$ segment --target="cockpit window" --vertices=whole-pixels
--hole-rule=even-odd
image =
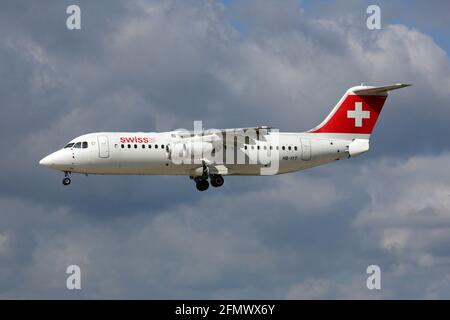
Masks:
[[[88,148],[88,142],[83,142],[82,145],[83,150],[84,149]]]
[[[79,142],[75,143],[76,144],[72,147],[75,148],[81,148],[81,142]]]
[[[71,148],[74,144],[75,143],[71,143],[67,144],[64,148],[64,149],[67,148]]]

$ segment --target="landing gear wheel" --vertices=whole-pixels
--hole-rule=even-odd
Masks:
[[[224,178],[220,175],[211,175],[210,178],[211,185],[214,187],[219,187],[223,185],[224,183]]]
[[[196,182],[196,188],[200,191],[204,191],[208,189],[209,187],[209,182],[205,179],[201,179]]]
[[[71,179],[67,177],[62,180],[63,185],[68,186],[66,185],[70,185],[71,181]]]

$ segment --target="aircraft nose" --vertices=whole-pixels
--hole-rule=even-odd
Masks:
[[[39,165],[45,166],[46,167],[51,166],[51,158],[49,154],[48,156],[47,156],[43,158],[39,161]]]
[[[39,161],[39,164],[45,167],[51,168],[55,168],[59,165],[64,164],[63,162],[64,158],[62,154],[58,151],[48,155]]]
[[[65,152],[64,150],[60,150],[46,156],[39,161],[39,165],[52,169],[59,170],[64,170],[71,171],[69,170],[72,165],[70,161],[70,155]]]

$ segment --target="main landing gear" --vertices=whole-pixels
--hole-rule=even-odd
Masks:
[[[208,178],[206,177],[198,177],[194,178],[196,185],[197,190],[202,191],[204,191],[208,189],[210,184],[214,187],[219,187],[223,185],[224,183],[224,179],[221,175],[215,174],[209,176],[210,182],[208,182]]]
[[[198,178],[200,179],[195,179],[196,181],[196,186],[197,190],[202,191],[204,191],[208,189],[209,187],[209,183],[207,179],[203,178]]]
[[[210,176],[210,182],[213,187],[221,187],[224,183],[224,179],[221,175],[215,174]]]
[[[69,172],[63,172],[65,173],[65,177],[62,181],[63,185],[67,186],[70,185],[71,181],[71,179],[69,177]]]

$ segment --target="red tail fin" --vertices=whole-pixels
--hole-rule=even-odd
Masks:
[[[327,117],[319,126],[309,131],[313,133],[333,133],[360,134],[368,137],[372,133],[379,115],[383,107],[385,101],[388,95],[388,91],[405,87],[409,85],[403,84],[398,84],[389,86],[377,87],[359,86],[350,88]]]

